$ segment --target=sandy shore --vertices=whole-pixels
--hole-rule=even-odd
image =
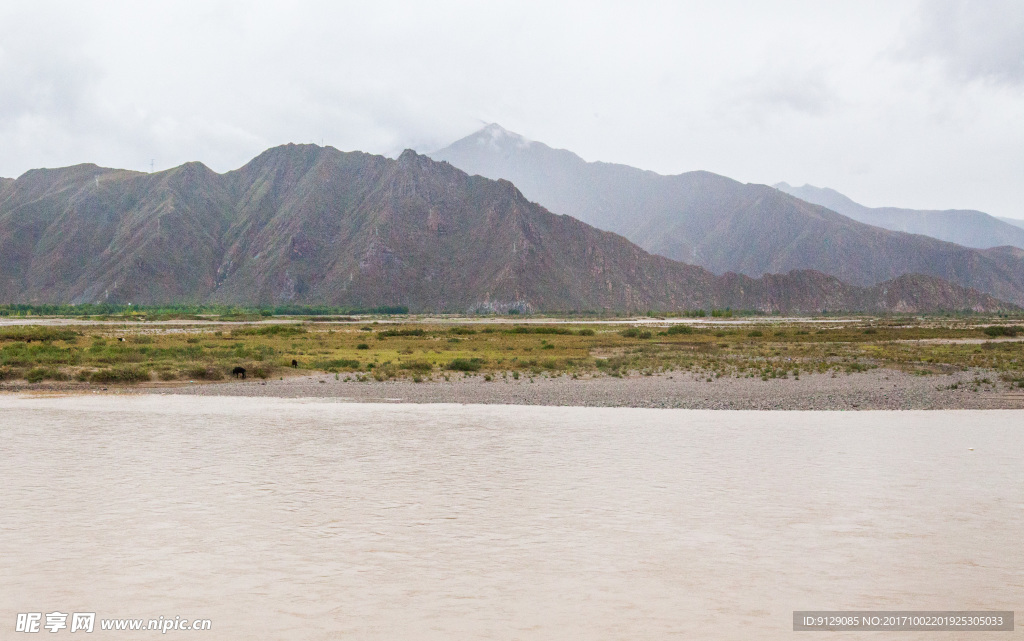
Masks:
[[[852,375],[804,374],[799,380],[789,379],[721,378],[710,382],[680,373],[620,378],[608,377],[573,379],[567,376],[516,380],[499,377],[489,382],[480,377],[451,376],[451,380],[416,383],[410,381],[364,382],[337,380],[333,374],[297,376],[280,380],[254,380],[185,385],[148,385],[122,388],[75,384],[1,385],[0,392],[116,393],[121,394],[169,394],[298,398],[309,397],[355,402],[445,403],[480,404],[766,410],[1024,409],[1024,390],[1010,388],[991,372],[960,372],[949,375],[919,376],[881,369]],[[988,378],[992,384],[972,382]]]

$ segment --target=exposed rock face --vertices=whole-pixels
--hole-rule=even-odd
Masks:
[[[587,162],[572,153],[527,140],[494,124],[430,155],[449,162],[471,174],[512,180],[527,197],[558,213],[570,215],[599,228],[621,234],[650,252],[704,267],[717,274],[733,271],[753,276],[809,269],[833,275],[853,284],[868,286],[911,273],[929,274],[1019,304],[1024,304],[1024,262],[999,248],[978,250],[915,234],[897,232],[859,222],[824,207],[806,202],[766,185],[745,184],[701,170],[668,177],[623,165]]]
[[[0,204],[0,302],[218,302],[257,305],[288,303],[362,307],[405,305],[415,311],[534,311],[753,308],[771,311],[871,310],[1004,309],[1008,306],[986,295],[934,279],[911,278],[888,285],[901,293],[851,286],[819,273],[805,271],[756,279],[734,274],[717,277],[702,268],[651,255],[616,234],[597,230],[573,218],[553,214],[526,199],[512,183],[468,175],[454,167],[408,151],[395,159],[308,145],[289,145],[270,149],[236,171],[218,175],[197,162],[151,175],[86,165],[30,172],[3,188]]]

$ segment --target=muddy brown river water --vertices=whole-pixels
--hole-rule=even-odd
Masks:
[[[364,404],[291,399],[153,396],[0,397],[0,639],[33,637],[14,632],[18,612],[95,612],[98,618],[210,618],[212,631],[95,632],[84,638],[331,639],[955,639],[1022,638],[1022,631],[997,633],[793,633],[793,610],[1024,610],[1024,411],[862,412],[748,412],[507,406]]]

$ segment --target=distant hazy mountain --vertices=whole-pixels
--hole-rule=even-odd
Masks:
[[[783,182],[773,186],[778,189],[806,201],[823,206],[858,221],[892,230],[925,235],[973,248],[987,248],[1005,246],[1024,248],[1024,229],[983,212],[971,210],[916,210],[890,207],[870,208],[859,204],[840,193],[828,188],[820,188],[809,185],[795,187]]]
[[[992,311],[1009,308],[992,297],[930,276],[907,276],[873,287],[855,287],[818,272],[804,271],[755,279],[733,273],[718,277],[701,268],[650,255],[618,235],[596,229],[568,216],[555,215],[526,200],[512,183],[477,177],[409,151],[395,159],[310,145],[289,145],[270,149],[236,171],[219,175],[197,162],[152,175],[83,165],[61,169],[29,171],[12,183],[0,183],[0,302],[217,302],[251,304],[289,303],[362,307],[405,305],[414,311],[519,310],[619,310],[725,308],[815,312],[820,310],[919,311],[972,309]]]
[[[1001,299],[1024,305],[1024,261],[1020,252],[1009,248],[973,249],[923,236],[900,233],[861,223],[821,206],[804,201],[766,185],[745,184],[701,170],[669,177],[623,165],[585,161],[569,151],[557,150],[505,130],[497,125],[491,125],[430,155],[472,174],[512,180],[527,197],[558,213],[571,215],[589,224],[621,234],[651,252],[704,267],[718,274],[733,271],[753,276],[807,269],[817,270],[864,287],[910,273],[928,274],[992,294]]]
[[[999,217],[998,219],[1001,221],[1020,228],[1024,229],[1024,220],[1011,218]]]

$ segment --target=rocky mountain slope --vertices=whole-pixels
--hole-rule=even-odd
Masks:
[[[753,276],[809,269],[837,276],[850,283],[867,286],[913,273],[929,274],[1019,304],[1024,304],[1024,261],[1007,248],[978,250],[923,236],[896,232],[861,223],[821,206],[804,201],[766,185],[745,184],[701,170],[668,177],[622,165],[585,161],[569,151],[554,149],[491,125],[430,155],[475,175],[512,180],[527,197],[558,213],[571,215],[589,224],[621,234],[648,251],[707,268],[717,274],[733,271]]]
[[[982,248],[1009,246],[1024,248],[1024,229],[982,212],[971,210],[918,210],[890,207],[872,208],[861,205],[835,190],[807,185],[795,187],[783,182],[776,184],[775,188],[808,202],[823,206],[860,222],[896,231],[925,235],[969,247]]]
[[[736,308],[804,312],[827,310],[914,311],[1009,308],[990,296],[929,277],[909,276],[871,287],[852,286],[818,272],[802,271],[756,279],[736,274],[717,276],[701,268],[650,254],[616,234],[598,230],[570,217],[553,214],[526,199],[513,184],[471,175],[408,150],[397,159],[307,145],[288,145],[268,150],[238,170],[219,175],[197,162],[152,175],[83,165],[61,169],[29,171],[0,192],[0,302],[131,302],[135,303],[214,302],[269,305],[283,303],[365,307],[406,304],[412,311],[617,310]]]

